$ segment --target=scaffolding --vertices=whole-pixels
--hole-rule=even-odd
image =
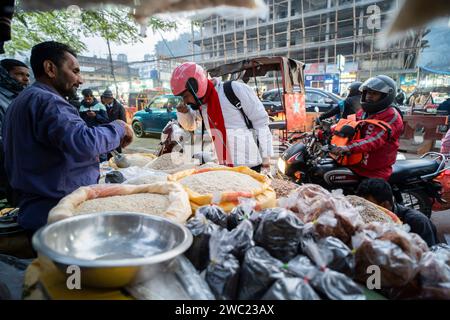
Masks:
[[[247,18],[238,16],[228,17],[213,15],[198,22],[200,30],[199,36],[193,38],[194,43],[200,47],[200,63],[209,68],[232,62],[254,57],[279,55],[297,59],[309,64],[335,65],[337,56],[342,55],[350,62],[357,66],[357,79],[362,80],[376,73],[382,72],[397,76],[402,73],[415,72],[417,58],[420,50],[423,31],[416,32],[399,40],[388,48],[382,49],[377,47],[377,39],[382,36],[381,28],[386,22],[388,17],[398,4],[398,0],[383,1],[379,0],[265,0],[270,10],[268,19]]]

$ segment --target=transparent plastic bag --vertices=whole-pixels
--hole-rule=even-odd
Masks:
[[[381,285],[383,288],[400,287],[404,286],[414,279],[418,271],[418,264],[424,252],[423,250],[428,250],[424,242],[411,234],[409,234],[400,227],[387,224],[374,223],[367,224],[367,228],[354,236],[352,240],[353,246],[355,253],[355,278],[362,282],[366,283],[367,278],[371,275],[366,272],[368,267],[374,265],[380,267]]]
[[[351,237],[363,226],[363,222],[358,212],[342,194],[336,191],[331,193],[320,186],[312,184],[306,184],[301,186],[287,198],[279,200],[279,205],[292,211],[301,219],[306,223],[312,223],[316,234],[320,237],[334,236],[349,245],[351,241]]]
[[[450,250],[439,248],[439,249],[425,253],[422,258],[419,264],[419,275],[421,290],[420,298],[425,299],[441,299],[450,300]]]

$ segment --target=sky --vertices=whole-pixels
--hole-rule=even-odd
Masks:
[[[189,20],[184,20],[182,21],[177,21],[177,30],[165,32],[154,32],[150,29],[147,29],[147,37],[142,39],[142,43],[123,45],[112,44],[111,49],[114,59],[118,53],[119,54],[123,53],[128,55],[128,61],[140,61],[144,60],[144,55],[154,53],[154,47],[157,42],[162,40],[161,35],[168,41],[176,39],[180,33],[191,32]],[[107,57],[108,51],[106,41],[100,37],[90,37],[82,39],[88,48],[89,49],[82,54],[88,56]]]

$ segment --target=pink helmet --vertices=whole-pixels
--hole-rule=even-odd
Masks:
[[[188,82],[198,97],[201,98],[205,96],[207,89],[207,77],[206,73],[202,67],[193,62],[186,62],[175,68],[172,74],[171,80],[170,82],[172,91],[174,95],[179,95],[183,92],[188,89]]]

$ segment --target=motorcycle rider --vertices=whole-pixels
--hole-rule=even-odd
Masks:
[[[350,167],[355,173],[364,178],[380,178],[388,180],[392,172],[392,166],[396,161],[396,157],[399,146],[399,139],[403,129],[403,121],[401,115],[396,109],[393,104],[396,94],[396,84],[394,80],[387,76],[383,75],[378,75],[367,80],[361,85],[360,90],[362,92],[361,99],[362,110],[357,113],[357,120],[362,120],[371,119],[380,120],[386,123],[390,126],[390,130],[384,130],[372,124],[363,124],[361,130],[361,138],[357,140],[352,140],[348,145],[334,148],[331,152],[337,155],[359,153],[363,153],[363,160],[358,164]]]
[[[316,123],[319,124],[322,120],[330,118],[334,116],[338,119],[347,119],[351,115],[356,114],[361,108],[361,102],[360,104],[361,97],[361,93],[359,89],[363,82],[356,81],[356,82],[351,83],[347,89],[348,91],[347,97],[343,100],[339,102],[338,106],[337,106],[326,112],[322,114],[317,118]]]

